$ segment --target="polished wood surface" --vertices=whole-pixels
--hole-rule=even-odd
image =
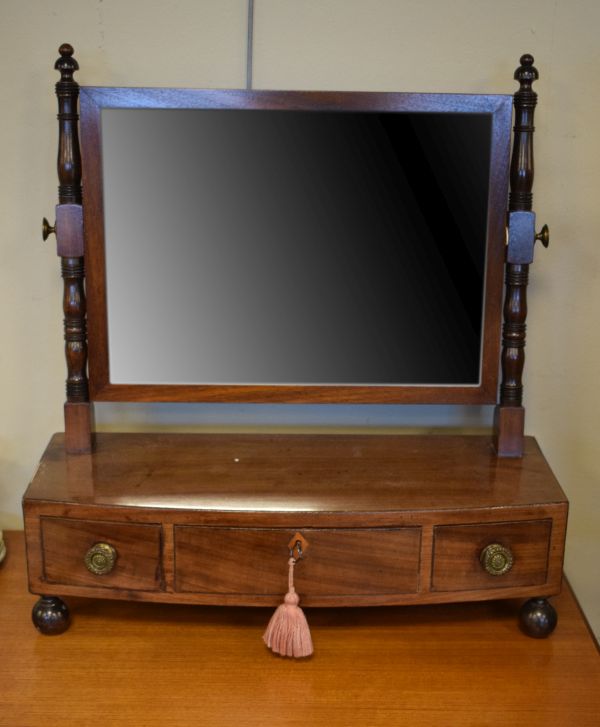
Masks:
[[[495,418],[497,429],[496,447],[500,456],[521,456],[523,451],[524,419],[522,379],[525,359],[527,304],[527,292],[529,264],[520,262],[518,258],[513,258],[509,246],[506,269],[506,289],[503,314],[502,348],[501,363],[502,376],[500,388],[499,413]],[[534,114],[538,96],[531,86],[539,77],[538,70],[533,66],[534,58],[526,53],[520,60],[520,65],[513,76],[519,83],[519,89],[514,95],[515,122],[510,174],[509,210],[513,212],[532,211],[532,189],[534,177],[534,156],[533,152]],[[534,242],[535,230],[532,231],[531,247]]]
[[[81,204],[58,204],[56,207],[56,223],[57,252],[60,257],[64,257],[75,258],[84,256],[83,233],[83,225],[82,208]]]
[[[87,346],[85,274],[81,180],[82,170],[78,124],[79,119],[78,110],[79,86],[73,75],[79,68],[70,44],[62,44],[59,49],[60,56],[53,67],[60,72],[60,78],[55,87],[58,104],[59,141],[57,162],[59,203],[56,208],[56,225],[57,251],[61,259],[61,273],[63,280],[63,304],[65,353],[67,369],[65,417],[66,447],[69,452],[89,452],[91,448],[91,412],[89,406],[77,407],[73,405],[89,401],[87,370]]]
[[[108,523],[92,521],[42,517],[41,522],[41,531],[43,543],[44,570],[48,584],[63,584],[88,586],[101,584],[107,587],[147,590],[159,589],[161,579],[160,556],[160,527],[156,525],[131,523]],[[86,552],[98,542],[108,543],[116,549],[117,561],[112,572],[98,576],[88,570],[83,561]],[[126,558],[119,557],[119,553],[128,553]]]
[[[72,454],[82,454],[89,453],[92,448],[92,405],[88,402],[74,402],[66,401],[64,405],[65,436],[64,443],[65,452]]]
[[[552,523],[549,519],[531,522],[473,525],[465,525],[439,526],[435,528],[434,541],[434,570],[432,580],[433,590],[464,590],[476,588],[492,588],[496,586],[541,585],[546,581],[548,553]],[[518,556],[509,572],[491,578],[478,561],[482,551],[492,541],[501,543]]]
[[[0,726],[27,727],[44,724],[70,724],[97,727],[188,725],[263,727],[267,725],[302,727],[365,725],[457,726],[596,727],[600,710],[600,657],[568,585],[554,602],[561,616],[556,632],[547,640],[533,640],[520,634],[513,618],[518,604],[510,601],[378,609],[306,609],[315,645],[315,655],[306,661],[291,661],[272,655],[260,639],[273,610],[178,606],[70,599],[74,625],[65,634],[51,638],[39,635],[31,626],[30,611],[35,599],[27,591],[22,533],[5,532],[9,554],[0,569],[0,641],[3,650],[0,665]]]
[[[564,494],[533,437],[526,438],[524,459],[497,459],[488,435],[243,434],[97,433],[95,451],[91,455],[69,456],[64,451],[62,434],[53,435],[37,475],[25,495],[27,501],[47,500],[93,506],[173,508],[200,508],[209,516],[213,510],[243,513],[266,510],[276,514],[306,512],[313,515],[338,513],[340,521],[376,509],[385,519],[385,511],[529,506],[567,501]]]
[[[87,290],[88,298],[90,398],[94,401],[172,401],[294,403],[384,403],[493,404],[497,402],[498,363],[500,352],[499,334],[501,317],[507,195],[508,187],[511,109],[510,97],[499,95],[426,94],[404,93],[210,90],[160,88],[116,88],[82,87],[80,100],[83,177],[86,192],[84,208]],[[485,290],[481,380],[479,385],[432,386],[328,385],[230,385],[112,383],[110,379],[104,241],[105,231],[101,145],[101,110],[107,108],[224,109],[396,112],[450,113],[482,113],[491,116],[492,128],[485,281]],[[140,269],[149,264],[147,260],[140,260]]]
[[[314,597],[347,595],[394,594],[418,591],[420,529],[416,527],[399,528],[339,529],[307,529],[302,532],[310,548],[296,565],[294,578],[297,591]],[[279,600],[285,585],[284,568],[287,561],[282,544],[284,536],[279,529],[218,528],[186,526],[175,526],[176,560],[175,574],[177,591],[215,593],[275,595]]]
[[[296,532],[309,545],[296,570],[297,585],[306,606],[386,605],[553,595],[560,592],[567,508],[566,499],[534,440],[528,437],[523,459],[497,459],[488,436],[123,434],[97,434],[94,454],[71,456],[64,451],[62,434],[54,436],[24,499],[31,591],[38,594],[228,605],[277,605],[284,594],[283,570]],[[120,555],[113,574],[97,576],[87,572],[83,559],[88,549],[101,540],[110,543]],[[513,550],[514,569],[498,578],[486,572],[480,562],[481,550],[495,542]]]

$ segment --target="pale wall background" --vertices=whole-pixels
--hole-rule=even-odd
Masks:
[[[539,222],[550,224],[551,249],[538,249],[530,284],[526,380],[527,431],[537,437],[571,501],[566,571],[596,632],[600,635],[600,464],[599,449],[600,374],[600,250],[596,240],[600,226],[600,136],[596,127],[600,112],[600,4],[595,0],[531,0],[527,3],[481,0],[255,0],[254,85],[258,88],[432,91],[510,93],[517,89],[511,78],[522,52],[532,52],[541,74],[537,117],[535,205]],[[2,0],[0,7],[0,67],[3,78],[0,190],[2,230],[0,234],[0,528],[21,527],[20,499],[51,433],[63,429],[62,286],[53,238],[44,244],[39,233],[42,214],[53,219],[57,183],[55,169],[57,127],[53,64],[61,42],[73,43],[81,69],[78,78],[81,84],[243,87],[245,82],[247,0],[67,0]],[[489,408],[397,407],[118,406],[97,407],[100,428],[207,428],[211,429],[393,427],[490,426]]]

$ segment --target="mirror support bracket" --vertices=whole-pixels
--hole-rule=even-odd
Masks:
[[[57,252],[61,259],[61,270],[64,283],[63,303],[65,352],[67,368],[65,413],[65,446],[68,454],[87,453],[91,451],[91,408],[89,397],[87,370],[87,342],[85,280],[83,240],[81,176],[81,159],[78,128],[78,108],[79,86],[72,76],[79,67],[73,56],[73,48],[68,44],[63,44],[59,49],[60,56],[53,67],[62,74],[56,85],[58,105],[59,140],[57,166],[59,185],[58,191],[59,203],[56,207],[56,224]]]
[[[509,231],[506,262],[505,295],[503,314],[504,322],[502,334],[501,379],[499,402],[495,409],[494,420],[494,445],[499,456],[518,457],[523,455],[524,435],[524,417],[522,377],[525,359],[524,349],[526,336],[527,292],[529,265],[533,260],[533,248],[535,240],[535,216],[532,211],[534,167],[533,145],[534,113],[537,102],[537,95],[531,86],[539,77],[532,55],[526,54],[520,58],[520,65],[513,76],[519,83],[519,89],[514,95],[514,136],[510,170],[510,186],[508,219]]]

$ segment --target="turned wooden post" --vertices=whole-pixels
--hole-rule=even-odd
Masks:
[[[537,95],[532,88],[532,84],[539,76],[532,55],[522,55],[514,77],[520,83],[520,88],[514,95],[515,122],[510,174],[509,217],[509,238],[506,261],[506,289],[503,313],[504,319],[502,342],[500,399],[495,411],[495,444],[499,456],[523,456],[524,417],[522,377],[525,359],[526,320],[527,312],[527,290],[529,266],[533,259],[533,247],[535,240],[535,216],[532,212],[532,190],[534,174],[533,140],[535,107],[537,103]]]
[[[60,56],[53,67],[61,73],[61,79],[55,84],[58,102],[59,141],[57,165],[59,184],[58,192],[59,202],[56,208],[56,222],[57,252],[61,259],[61,269],[64,282],[64,294],[63,301],[65,352],[67,368],[65,414],[65,444],[68,453],[82,453],[91,451],[91,414],[88,391],[87,362],[86,303],[84,283],[85,276],[82,214],[81,167],[81,157],[79,145],[77,104],[79,95],[79,86],[72,76],[79,67],[73,56],[73,47],[64,43],[59,49]]]

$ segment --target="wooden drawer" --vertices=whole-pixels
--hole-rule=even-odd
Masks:
[[[295,586],[307,605],[314,598],[333,596],[410,593],[418,591],[420,527],[389,529],[303,529],[301,533],[308,543],[308,549],[295,570]],[[272,529],[175,526],[176,590],[182,592],[258,595],[262,596],[282,594],[286,591],[288,544],[296,530]]]
[[[153,524],[137,524],[41,517],[43,569],[45,580],[50,583],[136,590],[159,590],[161,586],[161,526]],[[84,559],[90,548],[100,542],[109,543],[116,550],[116,562],[111,572],[100,575],[90,572],[86,566]]]
[[[453,591],[537,585],[545,584],[547,578],[548,558],[552,521],[548,520],[449,526],[438,526],[434,528],[434,553],[432,583],[432,591]],[[509,549],[513,557],[513,564],[509,571],[501,575],[490,575],[482,565],[480,558],[482,551],[491,544],[499,544]]]

